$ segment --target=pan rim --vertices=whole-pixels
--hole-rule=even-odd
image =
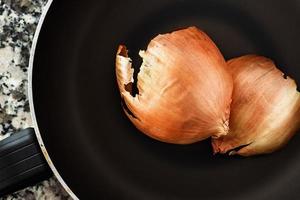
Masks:
[[[66,183],[54,165],[48,153],[42,138],[38,125],[35,113],[33,95],[32,85],[33,69],[34,60],[35,52],[38,40],[40,33],[42,27],[47,14],[54,0],[48,0],[42,11],[41,15],[36,28],[31,47],[30,52],[29,63],[28,68],[28,90],[27,90],[29,102],[30,109],[30,113],[32,120],[33,126],[39,145],[46,160],[48,164],[55,176],[68,194],[75,200],[79,199]]]

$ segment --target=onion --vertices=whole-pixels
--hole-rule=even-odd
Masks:
[[[217,139],[213,139],[212,143],[215,154],[216,152],[224,153],[229,152],[230,155],[237,154],[244,156],[248,156],[258,154],[270,153],[282,147],[294,135],[296,130],[299,126],[300,116],[300,94],[297,90],[296,82],[281,72],[270,59],[261,56],[251,55],[248,55],[232,59],[227,62],[232,73],[234,83],[233,100],[231,107],[230,126],[230,132],[225,136]]]
[[[144,59],[138,75],[137,84],[139,94],[132,96],[133,72],[134,70],[131,65],[131,60],[128,56],[126,46],[120,45],[116,57],[116,72],[117,80],[121,96],[125,103],[124,110],[127,116],[136,127],[145,134],[160,141],[177,144],[187,144],[203,140],[211,136],[217,138],[227,134],[233,84],[231,75],[227,69],[226,62],[218,49],[211,39],[203,32],[194,27],[185,29],[166,34],[156,36],[149,44],[146,51],[140,51],[140,56]]]

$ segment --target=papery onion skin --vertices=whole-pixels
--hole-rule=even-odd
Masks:
[[[228,124],[232,91],[233,87],[232,78],[226,67],[226,62],[218,49],[211,39],[203,32],[194,27],[185,29],[166,34],[159,35],[150,42],[146,51],[140,51],[140,55],[143,59],[143,63],[140,69],[137,80],[137,85],[139,92],[136,96],[132,96],[130,87],[124,87],[134,82],[133,77],[133,68],[131,68],[131,61],[127,54],[126,46],[120,45],[116,57],[116,72],[117,80],[121,96],[131,113],[124,109],[127,116],[138,129],[147,135],[158,140],[169,143],[180,144],[188,144],[203,140],[209,137],[218,137],[222,135],[226,135],[228,131]]]
[[[243,156],[247,156],[270,153],[283,147],[295,133],[299,127],[300,111],[300,96],[295,81],[289,77],[284,75],[275,65],[273,61],[265,57],[254,55],[248,55],[232,59],[228,61],[228,66],[232,73],[234,84],[233,99],[231,107],[230,126],[230,132],[225,136],[217,139],[213,139],[212,144],[215,153],[221,153],[238,154]],[[239,147],[240,149],[234,150]]]

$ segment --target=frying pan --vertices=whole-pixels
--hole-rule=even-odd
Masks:
[[[189,145],[172,145],[153,140],[142,134],[132,125],[123,113],[114,72],[114,62],[117,46],[125,43],[133,60],[133,66],[137,69],[142,62],[137,53],[139,49],[145,49],[149,40],[158,34],[193,25],[198,26],[210,35],[227,59],[245,54],[254,53],[272,58],[281,69],[299,82],[300,78],[299,68],[300,2],[296,0],[283,1],[277,0],[266,0],[258,1],[244,0],[240,1],[228,0],[219,1],[215,0],[154,0],[150,1],[90,0],[83,1],[75,0],[55,0],[46,6],[47,10],[41,18],[34,40],[30,62],[29,89],[30,105],[35,125],[34,127],[39,144],[50,167],[72,198],[89,199],[204,199],[212,200],[221,199],[239,200],[300,199],[300,139],[297,134],[284,149],[273,154],[246,158],[239,157],[217,156],[212,155],[209,140]]]

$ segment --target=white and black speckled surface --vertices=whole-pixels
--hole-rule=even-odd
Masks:
[[[0,0],[0,140],[10,136],[14,132],[21,129],[32,126],[27,94],[27,84],[28,86],[27,73],[30,48],[37,23],[45,5],[46,5],[47,0]],[[41,199],[57,200],[62,199],[71,199],[66,193],[54,177],[49,180],[44,181],[32,187],[27,188],[10,195],[4,197],[0,197],[0,200],[24,199],[28,200]]]

